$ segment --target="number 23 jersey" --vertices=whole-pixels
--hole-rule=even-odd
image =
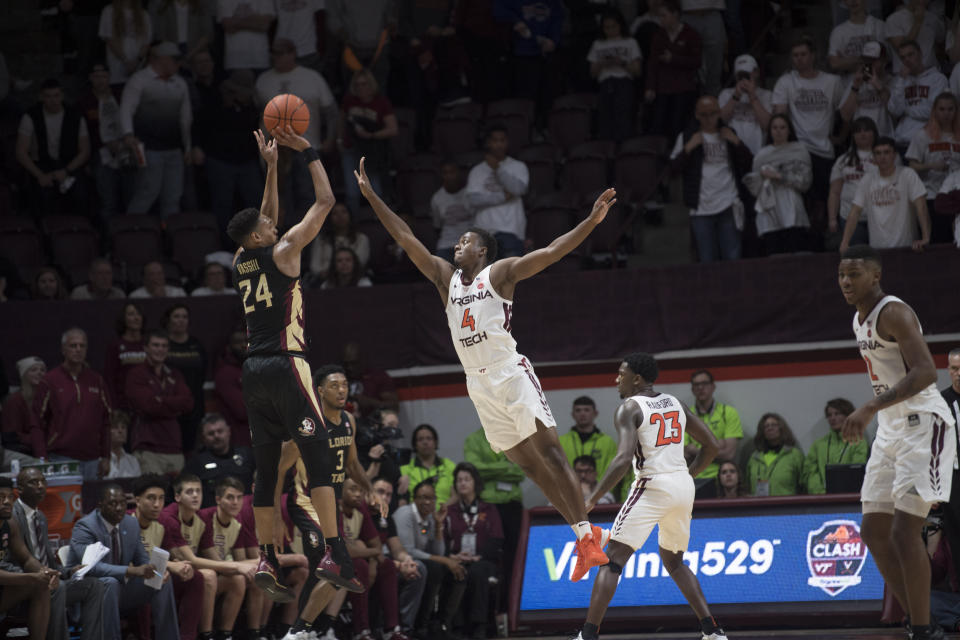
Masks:
[[[494,290],[490,280],[491,266],[487,266],[470,282],[464,283],[462,270],[456,270],[450,280],[446,310],[448,324],[455,349],[465,370],[469,373],[473,370],[490,366],[517,357],[516,342],[511,333],[512,302],[504,299]]]
[[[664,393],[660,393],[652,397],[637,394],[628,399],[638,403],[643,414],[643,421],[637,429],[638,442],[634,457],[634,470],[637,478],[666,473],[688,470],[684,454],[684,437],[686,425],[686,415],[682,403],[674,396]]]

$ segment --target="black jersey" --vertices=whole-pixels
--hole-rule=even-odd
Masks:
[[[249,355],[291,353],[302,353],[307,351],[304,334],[303,301],[300,277],[288,277],[279,270],[273,258],[273,246],[245,250],[240,251],[233,269],[234,286],[240,294],[246,318]]]
[[[10,545],[11,531],[10,529],[9,520],[2,520],[0,523],[0,563],[5,562],[14,562],[11,556]]]
[[[333,424],[330,420],[325,420],[327,438],[326,443],[331,451],[332,466],[329,470],[330,476],[329,486],[333,486],[337,499],[341,496],[343,483],[345,479],[345,471],[349,450],[353,442],[353,437],[355,432],[351,416],[347,412],[341,411],[339,424]],[[306,467],[302,459],[298,459],[296,466],[295,489],[297,504],[313,515],[313,510]]]

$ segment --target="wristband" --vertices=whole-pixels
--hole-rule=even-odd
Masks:
[[[313,147],[308,147],[299,152],[305,158],[308,164],[314,161],[320,160],[319,154],[317,152]]]

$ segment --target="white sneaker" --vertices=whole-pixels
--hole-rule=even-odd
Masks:
[[[728,640],[727,637],[722,629],[718,629],[715,632],[709,635],[702,635],[702,640]]]
[[[572,639],[573,640],[583,640],[582,633],[579,633],[579,631],[577,637]]]
[[[303,630],[295,633],[289,630],[282,640],[321,640],[320,636],[318,636],[314,630]]]

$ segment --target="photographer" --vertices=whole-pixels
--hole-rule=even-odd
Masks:
[[[890,80],[886,73],[887,59],[885,48],[878,42],[869,42],[863,45],[861,57],[861,68],[852,75],[852,80],[841,100],[840,113],[844,122],[850,122],[858,118],[867,117],[873,120],[878,131],[878,136],[890,136],[893,131],[893,124],[887,106],[890,96]]]
[[[362,419],[358,425],[356,440],[358,457],[369,479],[380,477],[387,479],[395,488],[400,477],[400,471],[398,457],[401,451],[389,442],[401,438],[403,434],[399,426],[399,418],[396,410],[384,409],[376,413],[368,419]],[[396,508],[396,496],[394,496],[394,503],[390,505],[392,510]]]
[[[721,118],[728,123],[752,154],[756,154],[764,145],[765,133],[772,111],[772,93],[762,87],[758,64],[755,58],[747,53],[736,58],[734,65],[735,73],[735,83],[733,87],[724,89],[720,92],[718,99]]]

